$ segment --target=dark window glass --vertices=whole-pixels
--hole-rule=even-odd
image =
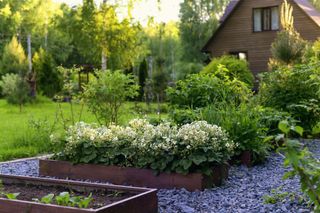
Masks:
[[[279,28],[279,12],[278,7],[269,7],[267,8],[257,8],[253,10],[253,28],[254,32],[269,31],[274,30],[278,30]]]

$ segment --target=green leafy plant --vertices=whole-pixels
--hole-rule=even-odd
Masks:
[[[271,190],[271,194],[269,195],[265,195],[263,196],[263,200],[265,204],[274,204],[282,202],[289,198],[292,202],[293,201],[297,199],[298,199],[298,202],[301,203],[304,201],[304,197],[300,196],[299,197],[296,193],[290,192],[283,192],[280,186],[279,188]]]
[[[96,71],[97,79],[92,81],[86,86],[83,98],[89,109],[96,117],[98,121],[102,124],[108,125],[111,123],[117,123],[119,119],[120,114],[120,110],[124,102],[129,98],[133,98],[138,96],[138,92],[139,86],[135,84],[134,79],[133,81],[132,76],[123,74],[119,71],[111,72],[113,71]]]
[[[23,76],[15,74],[7,74],[3,76],[1,81],[0,82],[0,86],[2,89],[2,93],[5,97],[8,103],[13,104],[19,105],[20,107],[20,113],[22,110],[22,106],[27,103],[30,99],[29,94],[29,86],[25,80]]]
[[[43,197],[39,200],[38,198],[34,198],[31,200],[45,204],[51,204],[53,201],[53,199],[55,195],[53,194],[49,194]]]
[[[209,175],[212,173],[212,166],[223,164],[232,156],[237,144],[230,140],[228,134],[221,128],[215,125],[211,125],[204,121],[199,121],[179,127],[169,123],[162,123],[156,126],[149,123],[147,120],[136,119],[129,122],[129,125],[124,127],[120,126],[99,127],[83,123],[79,123],[68,130],[65,137],[61,139],[65,146],[57,153],[56,158],[70,161],[74,163],[88,163],[110,165],[115,165],[125,167],[145,168],[152,169],[157,172],[173,172],[185,174],[195,172],[199,172]]]
[[[172,119],[174,123],[179,124],[177,125],[182,125],[194,122],[195,121],[200,120],[200,118],[199,114],[196,110],[186,109],[175,109],[171,111],[169,115],[170,119]]]
[[[51,98],[59,92],[61,91],[62,87],[62,77],[61,73],[57,71],[56,65],[52,56],[47,52],[44,49],[40,48],[39,51],[34,54],[33,59],[33,68],[37,75],[37,86],[38,90],[42,92],[42,94],[46,96]]]
[[[70,202],[70,193],[68,192],[61,192],[60,194],[55,197],[55,201],[56,201],[58,205],[64,206],[68,206]]]
[[[92,201],[93,200],[92,195],[91,193],[88,197],[80,198],[80,199],[77,204],[79,208],[88,208],[88,207]]]
[[[260,85],[259,98],[260,103],[264,106],[273,108],[277,110],[289,113],[293,119],[299,121],[301,126],[305,128],[306,132],[309,133],[312,127],[319,119],[320,86],[319,75],[319,64],[315,63],[310,64],[298,65],[288,68],[283,68],[280,70],[264,74]]]
[[[21,193],[6,193],[8,194],[3,194],[5,195],[7,199],[12,200],[16,200],[17,198],[20,194]]]
[[[302,190],[309,198],[314,207],[315,212],[320,212],[320,160],[313,155],[307,148],[303,148],[303,145],[297,140],[288,138],[291,131],[292,131],[302,136],[304,131],[302,127],[290,125],[287,121],[283,121],[279,123],[279,129],[283,132],[285,139],[285,147],[281,149],[285,154],[286,157],[284,162],[285,166],[289,166],[293,169],[285,174],[284,178],[291,178],[297,175],[300,179],[301,187]]]
[[[281,19],[282,31],[278,32],[277,37],[272,45],[271,51],[273,58],[282,63],[287,65],[297,63],[301,61],[303,56],[306,49],[307,42],[303,40],[299,33],[294,29],[294,19],[292,14],[293,12],[293,8],[286,0],[281,7]]]
[[[83,208],[88,208],[93,199],[92,196],[92,192],[88,197],[78,196],[71,196],[69,192],[61,192],[60,194],[56,196],[53,194],[52,193],[47,195],[43,197],[39,200],[38,198],[33,198],[34,201],[45,204],[52,204],[54,201],[54,197],[57,204],[58,205],[63,206],[67,206]]]
[[[212,104],[224,102],[239,103],[247,99],[251,96],[251,92],[244,83],[240,81],[235,79],[231,80],[227,78],[223,80],[213,75],[197,74],[189,75],[186,79],[182,81],[178,81],[175,87],[171,87],[167,89],[167,97],[170,104],[172,108],[187,109],[191,109],[202,108]]]
[[[216,76],[221,78],[225,78],[225,76],[228,76],[231,80],[236,79],[240,80],[248,85],[248,87],[252,88],[253,86],[254,77],[252,73],[249,69],[248,63],[246,60],[242,60],[238,59],[234,56],[232,56],[226,55],[219,58],[214,58],[201,72],[201,73],[206,74],[213,74]],[[226,69],[221,69],[221,65]]]
[[[210,106],[202,110],[201,111],[201,119],[206,120],[208,123],[213,124],[220,126],[228,132],[230,136],[230,138],[238,144],[236,151],[236,154],[239,155],[245,151],[250,151],[252,154],[254,163],[259,162],[264,160],[268,153],[270,146],[265,140],[267,129],[260,124],[261,119],[259,110],[255,105],[248,103],[243,103],[238,106],[236,104],[224,103],[223,104]]]

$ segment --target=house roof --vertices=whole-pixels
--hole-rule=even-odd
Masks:
[[[224,25],[228,19],[243,0],[231,0],[231,1],[227,7],[226,7],[224,15],[221,17],[220,21],[220,25],[216,31],[203,48],[202,51],[205,52],[206,52],[208,46],[214,38],[216,34]],[[293,0],[306,14],[310,18],[320,27],[320,12],[307,0]]]

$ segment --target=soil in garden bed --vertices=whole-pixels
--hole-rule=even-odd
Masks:
[[[136,195],[137,194],[120,191],[102,190],[82,191],[74,190],[69,188],[58,186],[40,186],[42,185],[37,186],[33,185],[17,184],[1,184],[0,191],[0,198],[6,198],[6,195],[1,195],[2,193],[6,194],[13,193],[20,193],[16,200],[30,201],[34,203],[33,199],[37,199],[41,200],[41,198],[49,194],[53,194],[56,196],[63,192],[69,192],[72,197],[76,196],[80,196],[87,197],[92,193],[92,197],[93,199],[88,208],[93,209],[97,209],[104,206],[117,202]],[[54,197],[51,204],[57,204]]]

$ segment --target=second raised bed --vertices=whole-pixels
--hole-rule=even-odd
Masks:
[[[224,165],[216,166],[212,168],[213,173],[212,176],[207,176],[200,173],[195,173],[186,175],[171,173],[172,174],[164,173],[160,173],[159,175],[155,175],[154,171],[147,169],[125,168],[113,166],[109,166],[88,164],[83,164],[75,165],[69,162],[49,160],[40,160],[40,167],[39,172],[41,176],[48,176],[60,178],[64,178],[84,180],[88,180],[108,182],[115,184],[148,187],[161,189],[184,188],[190,191],[201,190],[221,185],[228,176],[229,165]]]

